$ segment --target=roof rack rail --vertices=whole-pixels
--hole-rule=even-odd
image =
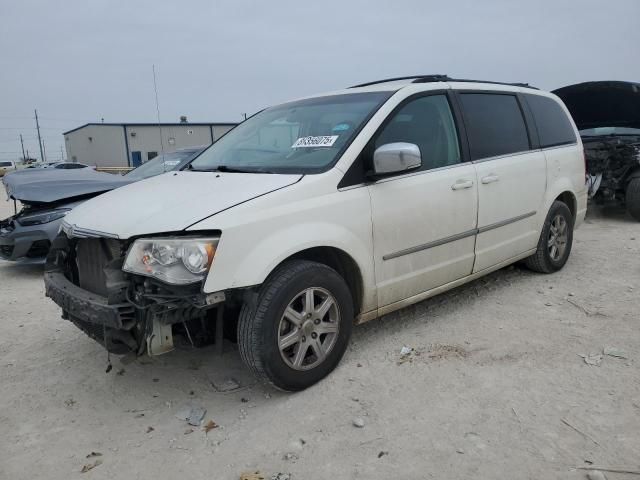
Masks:
[[[369,86],[384,83],[403,80],[412,80],[411,83],[449,82],[485,83],[490,84],[514,86],[533,89],[537,89],[537,88],[526,83],[514,83],[466,79],[460,79],[452,78],[447,75],[437,74],[433,74],[431,75],[421,75],[398,77],[374,81],[356,85],[349,87],[350,88],[356,88]]]
[[[447,82],[457,82],[478,83],[482,83],[500,85],[514,86],[533,89],[538,90],[538,88],[530,85],[528,83],[510,82],[504,82],[492,81],[469,79],[465,79],[447,78]],[[423,83],[421,79],[418,79],[411,83]]]
[[[424,81],[445,81],[448,79],[448,75],[433,74],[431,75],[418,75],[397,77],[379,80],[356,85],[351,86],[347,88],[357,88],[369,86],[377,84],[390,82],[404,80],[412,80],[416,83],[416,80],[425,79],[432,79]]]

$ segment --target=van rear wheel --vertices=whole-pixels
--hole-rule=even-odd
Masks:
[[[630,214],[635,220],[640,221],[640,177],[632,178],[629,183],[626,190],[626,196],[625,200],[627,209]]]
[[[572,246],[574,221],[572,213],[565,203],[558,201],[554,201],[545,220],[539,240],[536,252],[531,256],[525,259],[525,265],[532,270],[541,273],[552,273],[561,269],[568,260]]]
[[[260,377],[281,390],[290,391],[302,390],[321,380],[337,366],[347,347],[353,324],[353,303],[349,289],[344,280],[336,271],[320,263],[296,260],[285,263],[274,272],[261,287],[255,300],[247,303],[242,307],[238,324],[238,342],[240,354],[244,362]]]

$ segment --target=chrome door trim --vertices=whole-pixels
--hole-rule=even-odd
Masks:
[[[505,154],[494,156],[481,158],[479,159],[473,160],[469,163],[476,164],[497,160],[504,159],[512,157],[521,156],[533,153],[542,152],[542,149],[538,148],[539,149],[532,149],[516,152]]]
[[[434,241],[412,247],[388,254],[384,255],[382,258],[384,261],[389,260],[439,246],[459,240],[505,226],[536,215],[537,211],[533,211],[515,217],[482,227],[470,230]]]
[[[383,260],[388,260],[402,256],[414,253],[446,244],[455,241],[469,237],[477,234],[477,229],[473,229],[467,231],[417,246],[412,247],[389,254],[383,256]]]
[[[479,228],[478,230],[478,234],[487,232],[488,231],[505,226],[530,217],[536,215],[537,211],[532,211],[518,216]]]

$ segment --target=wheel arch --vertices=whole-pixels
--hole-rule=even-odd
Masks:
[[[577,212],[577,200],[575,195],[570,191],[566,190],[555,197],[554,201],[560,201],[566,204],[571,212],[574,221],[575,223]]]
[[[280,262],[273,270],[274,271],[284,263],[291,260],[307,260],[323,264],[335,270],[345,281],[351,293],[355,317],[361,313],[364,287],[362,272],[356,261],[353,257],[343,250],[335,247],[325,246],[318,246],[302,250],[291,255]]]

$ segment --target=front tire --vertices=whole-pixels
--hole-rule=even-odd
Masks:
[[[572,247],[574,220],[572,213],[566,204],[560,201],[554,201],[545,220],[539,240],[536,252],[525,260],[525,265],[532,270],[541,273],[552,273],[563,268],[569,257]]]
[[[241,357],[258,377],[285,391],[299,391],[311,386],[329,374],[338,364],[346,350],[352,329],[354,315],[352,298],[349,289],[344,280],[336,271],[323,264],[308,261],[296,260],[283,263],[262,285],[255,300],[247,303],[242,307],[238,324],[238,344]]]
[[[629,183],[626,190],[626,198],[625,198],[627,210],[630,214],[635,220],[640,221],[640,178],[632,178]]]

